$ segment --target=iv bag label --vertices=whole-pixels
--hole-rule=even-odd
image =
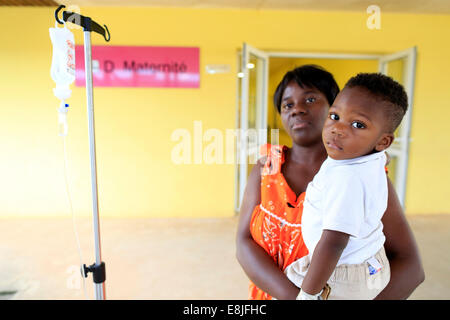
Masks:
[[[75,47],[74,42],[70,41],[72,40],[67,39],[66,41],[67,47],[67,58],[68,56],[67,63],[67,72],[68,72],[73,75],[76,75],[75,58]]]

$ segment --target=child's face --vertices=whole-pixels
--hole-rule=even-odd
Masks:
[[[378,107],[371,107],[372,105],[386,103],[377,99],[366,90],[360,87],[355,87],[351,88],[346,88],[339,93],[329,111],[328,119],[325,122],[322,134],[323,142],[329,156],[336,160],[350,159],[366,155],[376,151],[382,151],[389,147],[394,138],[393,134],[385,131],[386,126],[385,124],[386,120],[383,111],[386,108]]]

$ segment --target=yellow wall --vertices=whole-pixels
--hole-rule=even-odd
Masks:
[[[192,134],[194,120],[202,120],[203,129],[216,128],[223,132],[235,127],[236,71],[236,52],[244,41],[264,50],[371,53],[390,53],[414,46],[418,46],[418,57],[412,126],[412,138],[406,203],[408,213],[433,213],[450,212],[448,201],[450,170],[448,166],[450,157],[448,120],[450,116],[449,100],[450,42],[441,40],[450,38],[450,15],[382,14],[381,30],[369,30],[366,26],[367,13],[277,11],[224,9],[82,8],[81,13],[107,24],[112,35],[110,45],[183,46],[200,46],[201,85],[199,89],[105,88],[95,88],[95,107],[100,210],[101,216],[142,217],[220,217],[233,215],[234,169],[232,164],[203,165],[174,165],[171,160],[171,151],[176,143],[169,139],[176,128],[187,128]],[[62,140],[57,135],[57,101],[52,92],[54,84],[50,77],[51,49],[48,28],[54,26],[53,9],[0,7],[0,106],[2,111],[0,119],[0,144],[2,151],[0,162],[0,217],[19,216],[63,216],[69,212],[64,187]],[[69,134],[67,138],[70,186],[75,213],[87,216],[91,214],[90,174],[87,125],[84,89],[73,86],[69,119]],[[204,72],[205,64],[231,64],[232,73],[211,75]],[[93,45],[104,45],[101,36],[93,35]],[[75,31],[76,43],[82,44],[82,31]]]

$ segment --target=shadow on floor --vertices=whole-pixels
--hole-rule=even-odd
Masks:
[[[120,219],[107,218],[101,220],[102,259],[106,264],[106,299],[247,299],[248,280],[235,258],[235,232],[237,225],[237,217],[217,219]],[[84,288],[80,275],[80,260],[71,218],[51,219],[2,219],[0,225],[0,299],[92,299],[94,290],[91,276],[86,280]],[[412,295],[409,299],[450,299],[450,280],[448,276],[450,261],[450,215],[409,216],[408,218],[418,243],[427,279]],[[77,218],[77,227],[80,240],[82,263],[89,265],[94,262],[93,235],[91,220],[87,218]]]

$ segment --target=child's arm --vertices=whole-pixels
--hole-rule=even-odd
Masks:
[[[308,271],[302,283],[302,291],[308,294],[313,295],[317,294],[323,289],[335,268],[344,249],[348,243],[349,235],[341,232],[329,230],[323,230],[321,238],[315,248]]]

